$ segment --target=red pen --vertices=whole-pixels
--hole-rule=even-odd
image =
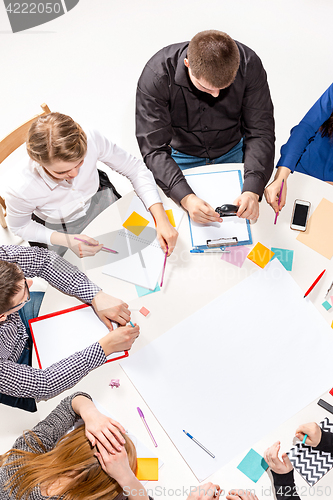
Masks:
[[[316,279],[306,292],[304,296],[304,298],[309,294],[319,281],[322,277],[326,271],[326,268]]]

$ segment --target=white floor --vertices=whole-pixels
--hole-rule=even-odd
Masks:
[[[275,108],[277,147],[275,156],[288,137],[290,128],[298,122],[313,103],[332,82],[332,32],[333,4],[331,0],[212,0],[206,3],[196,0],[130,0],[119,2],[112,0],[80,0],[79,4],[67,14],[49,23],[21,33],[12,34],[3,1],[0,5],[1,88],[0,97],[0,137],[37,112],[40,104],[46,102],[52,111],[59,111],[70,115],[83,126],[96,127],[129,152],[139,156],[134,130],[135,89],[137,80],[146,61],[162,46],[189,39],[199,31],[212,28],[221,30],[254,49],[260,56],[266,69]],[[35,423],[37,416],[1,406],[0,411],[1,430],[0,439],[0,452],[6,451],[13,442],[12,438]],[[130,190],[130,182],[113,173],[116,186],[122,194]],[[19,240],[0,228],[0,244],[20,242]],[[0,177],[11,165],[10,161],[2,166]],[[44,287],[39,282],[36,287]]]

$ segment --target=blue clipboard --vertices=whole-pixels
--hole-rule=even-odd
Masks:
[[[249,220],[232,217],[224,219],[223,223],[213,223],[209,225],[195,224],[188,216],[191,238],[192,249],[190,253],[218,252],[225,251],[229,246],[252,245],[252,236]],[[205,200],[214,208],[225,203],[233,203],[234,199],[241,194],[243,184],[241,170],[229,170],[227,171],[202,173],[185,175],[186,180],[197,196]]]

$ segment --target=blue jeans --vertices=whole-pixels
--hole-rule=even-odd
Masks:
[[[32,337],[28,321],[38,316],[39,310],[44,296],[44,292],[30,292],[31,299],[19,312],[20,317],[25,327],[29,337],[17,363],[31,366],[32,362]],[[34,398],[23,398],[6,395],[0,393],[0,403],[10,406],[15,407],[31,412],[37,411],[36,403]]]
[[[177,163],[181,170],[186,170],[190,168],[206,165],[228,163],[242,163],[244,154],[243,151],[243,137],[239,143],[235,146],[227,153],[219,157],[214,159],[204,158],[193,156],[188,155],[172,148],[171,156]]]

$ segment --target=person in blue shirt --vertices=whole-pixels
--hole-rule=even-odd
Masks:
[[[292,129],[290,136],[286,144],[281,147],[281,156],[277,165],[277,171],[273,182],[268,185],[265,190],[266,201],[271,205],[275,212],[279,212],[285,204],[286,200],[287,186],[287,179],[290,173],[295,171],[312,176],[327,182],[333,183],[333,83],[311,108],[297,126]],[[278,202],[279,195],[283,178],[284,184],[280,204]]]

